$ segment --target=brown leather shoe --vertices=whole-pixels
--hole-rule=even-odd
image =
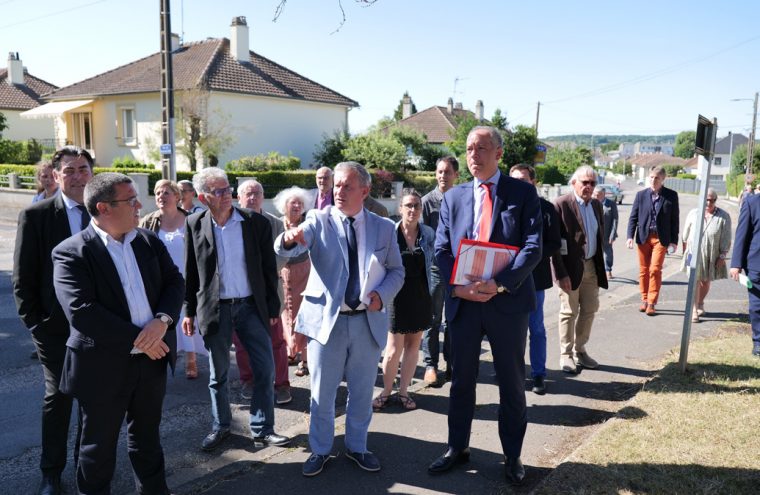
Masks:
[[[645,312],[647,309],[648,305],[646,301],[642,301],[640,306],[639,309],[640,312]]]
[[[655,305],[651,304],[649,304],[646,309],[646,315],[648,316],[652,316],[656,315]]]

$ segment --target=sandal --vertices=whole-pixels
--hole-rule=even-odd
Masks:
[[[391,395],[383,395],[382,393],[373,400],[372,405],[374,411],[378,411],[386,407],[391,398]]]
[[[417,407],[416,402],[410,397],[411,396],[398,394],[398,399],[405,410],[415,410]]]
[[[298,365],[297,370],[294,372],[295,376],[302,377],[308,375],[309,375],[309,370],[306,361],[301,361]]]

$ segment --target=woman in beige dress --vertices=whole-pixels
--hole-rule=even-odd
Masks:
[[[692,322],[699,322],[699,318],[705,313],[704,306],[704,301],[710,289],[712,280],[727,279],[727,268],[725,259],[731,244],[731,219],[726,211],[717,207],[717,192],[712,188],[708,188],[705,209],[696,208],[690,211],[687,217],[682,237],[683,250],[682,269],[688,269],[690,257],[697,255],[694,245],[699,214],[702,213],[704,217],[702,242],[700,247],[701,257],[697,270],[697,282],[694,309],[692,315]]]

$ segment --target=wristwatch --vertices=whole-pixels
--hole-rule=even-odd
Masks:
[[[162,322],[169,326],[173,323],[173,319],[168,315],[164,313],[158,313],[154,316]]]
[[[497,286],[497,292],[498,294],[509,293],[509,290],[504,286],[500,284],[498,285]]]

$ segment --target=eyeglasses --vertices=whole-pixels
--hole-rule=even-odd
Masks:
[[[580,181],[583,186],[596,186],[596,181],[588,180],[582,180]]]
[[[407,209],[412,210],[421,209],[422,207],[421,203],[414,203],[410,204],[403,204],[402,206]]]
[[[126,199],[116,200],[109,201],[110,204],[125,202],[130,207],[135,207],[138,202],[139,201],[137,195]]]
[[[232,194],[233,189],[230,185],[226,187],[217,189],[208,193],[216,197],[216,198],[220,198],[228,194]]]
[[[711,203],[715,202],[718,199],[710,198],[706,198],[706,202]]]

